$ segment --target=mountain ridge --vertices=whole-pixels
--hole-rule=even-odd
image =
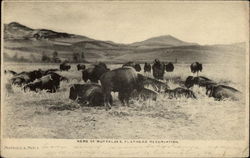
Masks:
[[[246,47],[245,43],[241,43],[226,45],[221,44],[213,45],[200,45],[196,43],[186,42],[179,39],[171,35],[165,35],[149,38],[145,40],[128,44],[117,43],[112,41],[105,41],[93,39],[86,36],[55,31],[47,29],[34,29],[21,24],[17,22],[13,22],[8,24],[4,24],[4,56],[7,59],[11,59],[17,55],[24,59],[28,59],[31,61],[39,61],[44,53],[51,57],[54,51],[58,51],[58,56],[63,60],[72,60],[72,55],[76,53],[80,53],[84,52],[86,59],[91,62],[99,61],[114,62],[139,61],[137,62],[151,61],[156,58],[158,58],[164,61],[175,61],[177,58],[179,62],[191,62],[195,61],[206,62],[220,62],[226,59],[229,60],[240,57],[243,58]]]

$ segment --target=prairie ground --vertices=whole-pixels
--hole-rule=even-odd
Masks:
[[[170,99],[164,94],[160,94],[156,101],[151,100],[145,101],[132,100],[129,107],[122,106],[117,97],[117,93],[113,93],[114,104],[111,110],[106,111],[104,107],[88,107],[82,106],[68,99],[70,85],[77,83],[84,83],[81,79],[81,72],[77,71],[75,64],[68,72],[58,72],[62,75],[69,78],[70,82],[61,82],[60,88],[58,92],[53,94],[42,91],[37,93],[31,92],[24,93],[21,88],[13,86],[11,87],[8,83],[9,75],[3,76],[2,85],[3,99],[2,103],[3,121],[3,137],[8,138],[62,138],[66,139],[81,138],[92,139],[96,138],[123,139],[168,139],[227,140],[235,140],[244,139],[245,130],[245,70],[244,65],[237,64],[233,65],[227,64],[204,64],[203,71],[199,75],[205,76],[218,82],[236,88],[242,92],[242,99],[239,101],[232,101],[228,100],[220,101],[215,101],[205,95],[205,89],[196,86],[192,88],[198,99],[196,100],[184,98]],[[185,81],[187,76],[192,75],[189,68],[189,64],[175,64],[175,68],[174,72],[165,74],[166,81],[171,88],[180,87],[181,81]],[[4,63],[3,69],[13,70],[18,72],[38,69],[57,68],[60,66],[53,64],[24,64]],[[112,69],[119,67],[121,65],[107,65]],[[147,75],[152,76],[152,74]]]

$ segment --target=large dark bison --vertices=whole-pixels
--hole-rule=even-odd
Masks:
[[[166,89],[165,92],[166,93],[169,95],[169,98],[173,98],[174,96],[176,98],[184,96],[184,97],[188,98],[192,98],[196,99],[196,97],[193,91],[190,90],[185,88],[179,87],[178,88],[172,89]]]
[[[34,81],[36,79],[38,79],[42,77],[43,75],[42,70],[33,70],[35,71],[26,72],[22,72],[15,75],[10,79],[10,81],[12,84],[20,86]]]
[[[240,96],[241,92],[234,88],[228,86],[222,85],[212,85],[214,86],[210,86],[208,90],[209,90],[209,97],[212,97],[219,101],[224,99],[239,100],[240,98]]]
[[[155,61],[152,67],[153,71],[153,74],[154,78],[163,80],[165,69],[165,65],[158,60],[159,59],[155,59]]]
[[[144,73],[148,72],[151,73],[151,65],[149,63],[145,62],[144,67]]]
[[[112,90],[114,92],[118,92],[119,98],[119,99],[122,103],[123,104],[128,104],[128,102],[134,89],[138,90],[139,92],[143,87],[143,81],[144,77],[136,72],[133,68],[127,67],[122,67],[124,68],[120,68],[109,71],[102,75],[100,79],[103,90],[104,96],[105,107],[107,108],[111,108],[111,106],[109,102]]]
[[[47,92],[54,93],[59,89],[60,85],[60,81],[64,81],[64,80],[68,81],[68,79],[56,73],[52,72],[51,73],[47,75],[42,77],[42,78],[35,80],[35,81],[24,86],[24,90],[25,92],[28,88],[30,91],[34,91],[37,92],[39,90],[47,90]]]
[[[165,65],[165,68],[167,72],[173,72],[174,70],[174,66],[172,62],[169,62],[169,63]]]
[[[60,65],[60,70],[63,71],[67,71],[72,67],[67,63],[63,63],[61,64]]]
[[[195,62],[191,64],[190,67],[192,73],[197,73],[197,77],[198,75],[199,70],[201,72],[203,68],[201,63],[197,62]]]
[[[74,84],[70,89],[69,98],[78,102],[79,103],[84,104],[90,106],[100,106],[104,105],[104,97],[101,86],[97,84]],[[112,105],[113,100],[111,94],[109,98],[110,99],[109,101]]]
[[[82,71],[82,78],[86,83],[89,79],[92,82],[98,83],[98,81],[103,74],[108,71],[109,71],[111,70],[107,68],[106,63],[105,65],[103,64],[98,64],[93,67],[95,68],[89,68]]]
[[[80,70],[85,70],[86,68],[86,66],[82,64],[77,64],[77,68],[78,72]]]

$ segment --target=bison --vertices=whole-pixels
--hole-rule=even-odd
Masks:
[[[39,90],[47,90],[47,92],[54,93],[55,93],[58,88],[59,90],[60,85],[60,81],[67,80],[68,82],[68,79],[64,77],[59,75],[59,74],[52,72],[51,73],[47,75],[42,77],[42,78],[35,80],[35,81],[24,86],[24,90],[25,92],[28,88],[30,91],[34,91],[37,92]]]
[[[151,65],[149,63],[145,62],[144,67],[144,73],[148,72],[151,73]]]
[[[90,84],[74,84],[70,89],[69,98],[78,102],[79,103],[84,104],[90,106],[100,106],[104,105],[104,97],[101,86],[97,84],[93,84],[94,83]],[[112,105],[113,99],[112,101],[112,97],[110,94],[109,99],[110,99],[109,101]]]
[[[67,63],[63,63],[61,64],[60,65],[60,70],[63,71],[67,71],[72,67]]]
[[[131,93],[132,98],[136,99],[140,99],[145,100],[151,99],[155,101],[156,101],[158,93],[157,92],[146,88],[143,88],[139,90],[134,89],[136,90],[133,90],[132,95]]]
[[[161,81],[148,77],[145,77],[144,75],[143,86],[152,86],[152,87],[154,90],[155,91],[159,93],[162,92],[166,91],[164,90],[170,87],[165,83]]]
[[[174,66],[172,62],[169,62],[169,63],[165,65],[165,68],[167,72],[173,72],[174,68]]]
[[[201,63],[197,62],[195,62],[191,64],[190,67],[192,73],[196,73],[197,71],[197,77],[198,75],[199,70],[201,72],[203,68]]]
[[[214,86],[210,86],[209,89],[210,92],[209,97],[211,97],[215,98],[215,100],[219,101],[227,98],[228,99],[235,100],[239,100],[241,92],[236,89],[229,86],[221,85],[212,85]]]
[[[153,74],[154,78],[163,80],[165,68],[163,67],[165,67],[163,63],[162,63],[157,59],[155,59],[155,61],[152,67],[153,70]]]
[[[141,70],[141,68],[140,64],[135,64],[135,67],[134,67],[137,72],[140,72]]]
[[[126,104],[128,104],[128,102],[131,96],[131,94],[135,89],[139,91],[143,88],[143,81],[144,77],[140,74],[137,73],[133,68],[129,67],[122,67],[124,68],[120,68],[109,71],[105,73],[101,76],[100,80],[102,87],[104,95],[104,102],[106,109],[111,108],[111,104],[109,103],[111,92],[118,92],[119,98],[123,105]]]
[[[82,64],[77,64],[77,68],[78,72],[80,70],[85,70],[86,68],[86,66]]]
[[[18,85],[20,86],[24,84],[26,84],[32,82],[36,79],[38,79],[42,77],[43,75],[42,71],[40,70],[33,70],[35,71],[26,72],[22,72],[18,74],[17,74],[10,79],[12,80],[10,80],[12,84]]]
[[[86,83],[89,79],[92,82],[98,83],[98,81],[103,74],[108,71],[110,71],[110,69],[108,69],[106,65],[100,64],[96,65],[95,64],[94,68],[89,68],[82,71],[82,78]]]
[[[166,89],[165,92],[166,93],[170,96],[168,97],[171,98],[176,97],[174,98],[185,96],[183,97],[196,99],[196,97],[193,91],[191,91],[191,90],[180,87],[173,89]]]
[[[212,80],[202,76],[195,77],[191,76],[188,76],[185,82],[185,86],[188,88],[193,87],[195,85],[197,85],[201,87],[205,87],[206,89],[206,93],[208,96],[208,92],[211,86],[216,85],[217,83],[213,81]]]

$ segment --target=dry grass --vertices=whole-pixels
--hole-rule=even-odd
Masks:
[[[122,138],[126,139],[129,138],[182,139],[219,139],[223,140],[234,139],[243,139],[244,135],[245,105],[243,100],[238,102],[227,100],[219,102],[205,96],[205,89],[198,87],[193,87],[197,100],[183,98],[173,99],[169,99],[167,95],[163,94],[159,95],[156,101],[150,100],[146,101],[136,100],[132,100],[129,107],[122,106],[119,101],[115,92],[113,95],[114,101],[114,105],[110,111],[106,111],[104,107],[84,107],[68,99],[70,85],[77,83],[84,83],[81,79],[81,73],[77,70],[74,64],[69,72],[59,72],[64,76],[70,78],[70,82],[62,82],[57,93],[52,94],[42,91],[38,93],[30,92],[24,93],[20,87],[10,86],[6,80],[11,76],[5,76],[6,82],[3,111],[4,111],[4,137],[17,138]],[[201,74],[218,82],[226,84],[236,88],[244,93],[244,72],[241,67],[232,67],[230,72],[225,73],[229,66],[217,65],[204,65],[204,72]],[[177,88],[188,75],[192,75],[189,69],[189,65],[176,65],[174,73],[167,73],[165,77],[170,88]],[[44,69],[51,68],[57,68],[57,65],[37,65],[29,66],[25,64],[5,64],[3,69],[10,69],[19,72],[25,70],[31,70],[40,68]],[[119,65],[108,65],[113,68],[119,67]],[[236,72],[242,72],[242,74],[235,75]]]

